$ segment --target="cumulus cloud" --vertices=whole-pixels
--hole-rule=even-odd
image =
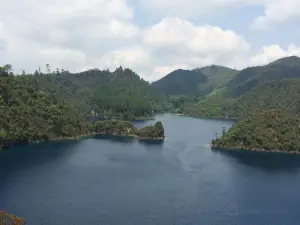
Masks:
[[[300,1],[298,0],[284,0],[286,1],[278,0],[269,0],[263,5],[265,6],[264,15],[260,16],[254,20],[253,25],[252,23],[252,28],[257,28],[262,29],[267,28],[271,28],[275,26],[284,24],[285,23],[295,21],[300,21],[300,10],[299,12],[300,5]]]
[[[282,49],[279,45],[275,45],[265,46],[262,48],[260,52],[253,56],[250,60],[250,64],[255,66],[258,65],[264,65],[283,57],[294,56],[299,56],[300,58],[300,47],[298,47],[293,44],[291,45],[289,45],[286,49]]]
[[[107,53],[102,56],[99,61],[99,64],[103,67],[112,70],[119,66],[132,68],[136,70],[140,75],[144,75],[145,77],[145,74],[143,74],[147,68],[147,67],[152,66],[151,59],[151,57],[147,50],[139,46],[131,46],[119,50],[115,50]]]
[[[143,40],[145,44],[150,50],[155,60],[155,64],[153,73],[157,74],[158,68],[164,68],[164,72],[168,68],[173,68],[173,65],[185,65],[185,68],[194,68],[200,66],[212,64],[221,64],[226,65],[237,64],[241,64],[241,58],[245,58],[250,49],[250,45],[240,36],[233,31],[221,29],[221,28],[208,25],[200,25],[198,26],[186,20],[178,18],[165,18],[158,23],[146,29],[143,33]]]
[[[253,4],[265,6],[265,15],[255,21],[255,25],[266,26],[275,21],[273,17],[277,14],[277,20],[285,21],[292,15],[297,16],[295,0],[286,0],[287,5],[282,6],[279,0],[184,0],[166,0],[162,1],[154,0],[55,0],[51,1],[45,0],[9,0],[0,0],[0,64],[12,63],[16,73],[23,69],[33,72],[38,66],[44,67],[48,62],[54,70],[57,67],[76,71],[96,67],[103,69],[113,69],[119,66],[130,67],[146,79],[152,81],[178,68],[188,69],[213,64],[242,68],[250,64],[263,64],[275,58],[298,53],[299,48],[294,45],[284,49],[277,45],[263,47],[259,53],[253,54],[251,44],[242,36],[234,31],[207,24],[196,23],[189,20],[190,16],[196,16],[215,11],[220,8],[241,7]],[[135,3],[157,16],[157,22],[146,27],[139,25],[135,13],[134,5],[128,3]],[[278,9],[282,9],[281,13],[277,13]]]
[[[212,14],[216,12],[216,10],[225,10],[229,11],[234,8],[241,8],[249,6],[259,6],[264,8],[264,14],[254,19],[253,23],[251,25],[252,28],[268,28],[283,24],[288,22],[295,21],[300,21],[300,11],[298,10],[300,6],[300,1],[298,0],[228,0],[184,0],[163,0],[165,1],[157,0],[132,0],[139,3],[145,8],[149,8],[153,10],[157,15],[179,16],[183,18],[192,19],[198,18],[202,16],[206,16],[208,14]]]

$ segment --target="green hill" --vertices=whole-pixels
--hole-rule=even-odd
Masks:
[[[81,114],[71,105],[65,102],[60,102],[53,97],[41,91],[39,91],[31,85],[31,81],[29,76],[7,76],[3,77],[0,77],[0,112],[1,116],[0,127],[0,145],[9,145],[16,141],[27,142],[34,142],[42,140],[46,140],[56,138],[77,136],[85,133],[87,128],[81,123],[82,119]]]
[[[113,72],[106,70],[101,70],[95,69],[79,73],[72,74],[66,71],[58,72],[54,72],[50,74],[44,74],[36,72],[34,76],[31,75],[32,83],[36,88],[56,97],[57,99],[71,102],[75,105],[86,115],[95,114],[111,117],[117,117],[125,119],[134,119],[138,117],[147,117],[152,116],[153,111],[160,111],[166,109],[166,97],[150,87],[149,83],[140,78],[136,73],[129,69],[124,69],[120,67]]]
[[[207,77],[203,74],[201,72],[195,71],[185,70],[179,69],[170,73],[161,79],[157,81],[152,83],[151,86],[155,89],[166,94],[171,95],[193,95],[199,92],[199,88],[201,84],[203,84],[207,82]]]
[[[296,57],[288,57],[276,61],[265,66],[248,68],[243,70],[234,77],[225,87],[216,89],[212,92],[199,100],[196,104],[186,110],[188,115],[192,115],[214,117],[223,117],[238,118],[243,115],[254,111],[258,109],[280,109],[296,113],[299,113],[299,100],[300,64],[300,58]]]
[[[194,71],[198,71],[203,73],[208,79],[207,82],[202,89],[207,89],[209,88],[214,90],[214,89],[223,87],[227,85],[229,81],[233,79],[238,73],[239,71],[235,69],[233,69],[226,67],[215,65],[210,65],[212,66],[201,67],[203,68],[198,68],[194,69]]]
[[[152,83],[152,86],[156,89],[166,94],[171,95],[181,95],[198,96],[202,96],[212,92],[215,88],[219,88],[225,86],[239,71],[229,68],[215,65],[211,65],[206,67],[198,68],[191,70],[185,70],[179,69],[172,72],[156,82]]]
[[[212,141],[212,147],[219,149],[245,149],[259,151],[273,151],[296,152],[300,153],[300,116],[276,110],[259,110],[254,113],[242,119],[226,132],[224,130],[222,136]]]
[[[232,97],[240,96],[240,95],[244,94],[250,90],[254,87],[266,81],[277,80],[288,78],[300,78],[300,58],[295,56],[293,57],[289,57],[278,60],[269,64],[265,66],[253,67],[247,68],[239,72],[228,84],[228,91]]]

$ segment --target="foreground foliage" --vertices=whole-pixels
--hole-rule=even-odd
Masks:
[[[8,214],[3,211],[0,210],[0,225],[24,225],[25,223],[25,221],[21,218],[14,215],[12,215]]]
[[[296,115],[277,110],[260,110],[250,115],[249,115],[242,119],[226,132],[224,131],[222,136],[212,141],[212,147],[217,148],[241,149],[258,150],[275,151],[300,152],[300,116],[296,116]]]

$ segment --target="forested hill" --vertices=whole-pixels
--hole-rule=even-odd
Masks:
[[[277,80],[288,78],[300,78],[300,58],[295,56],[291,57],[283,58],[264,66],[252,67],[247,68],[239,72],[228,84],[228,91],[232,97],[239,96],[246,93],[254,87],[266,81]]]
[[[65,102],[58,102],[55,98],[50,96],[43,92],[39,91],[31,85],[31,77],[27,76],[7,76],[3,73],[1,74],[5,76],[0,76],[0,113],[1,117],[0,124],[0,145],[8,145],[12,144],[11,141],[19,141],[32,142],[60,137],[68,137],[80,135],[86,132],[86,127],[81,124],[81,114],[71,105]]]
[[[300,108],[298,99],[300,99],[299,85],[300,79],[300,58],[296,57],[287,57],[275,61],[265,66],[247,68],[238,73],[228,84],[222,88],[216,88],[214,91],[200,99],[193,106],[185,109],[188,115],[215,117],[231,117],[236,118],[254,111],[258,109],[279,109],[295,113],[300,113]]]
[[[194,94],[198,92],[199,90],[199,84],[207,82],[207,77],[203,74],[201,73],[202,72],[179,69],[170,73],[161,79],[155,82],[153,82],[151,86],[157,90],[169,95],[175,95]]]
[[[35,75],[31,75],[32,84],[38,89],[50,94],[60,100],[68,101],[74,104],[86,115],[94,114],[98,114],[110,117],[116,117],[126,119],[133,119],[139,117],[147,117],[152,116],[153,111],[160,111],[166,109],[166,97],[150,87],[149,83],[140,78],[136,73],[129,69],[124,69],[121,67],[112,72],[105,70],[101,70],[95,69],[73,74],[66,71],[57,71],[50,74],[44,74],[36,71]]]
[[[156,89],[169,95],[187,95],[202,96],[208,94],[214,90],[215,88],[219,88],[226,85],[238,72],[238,70],[233,69],[221,66],[213,65],[191,70],[185,70],[179,69],[172,72],[167,75],[161,79],[151,84]]]
[[[221,137],[217,137],[212,143],[212,148],[231,149],[243,149],[259,151],[280,151],[298,153],[300,152],[300,119],[299,115],[292,114],[279,110],[259,110],[242,119],[226,132],[224,130]]]
[[[207,89],[210,88],[213,90],[216,88],[220,88],[226,86],[239,72],[239,70],[234,69],[227,67],[216,65],[212,65],[210,66],[206,66],[201,68],[197,68],[193,70],[196,71],[201,72],[208,78],[206,83],[202,89],[206,88],[205,87],[205,85]]]
[[[1,116],[0,127],[0,146],[9,146],[18,143],[37,142],[52,139],[60,139],[71,138],[95,132],[94,126],[86,121],[86,116],[92,114],[100,114],[107,117],[128,120],[153,116],[153,110],[159,110],[159,107],[164,107],[165,102],[164,95],[159,94],[151,88],[149,84],[132,71],[128,69],[119,68],[113,72],[96,70],[92,70],[76,74],[72,74],[66,71],[58,71],[47,75],[37,71],[33,76],[32,74],[14,75],[11,71],[11,65],[0,67],[0,112]]]

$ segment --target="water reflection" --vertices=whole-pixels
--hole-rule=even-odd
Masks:
[[[220,150],[212,149],[212,153],[219,154],[228,158],[233,159],[242,164],[250,167],[257,168],[261,169],[268,172],[276,172],[280,171],[287,172],[298,172],[300,165],[300,156],[281,153],[258,152],[254,152],[242,150]]]
[[[120,142],[126,144],[130,144],[136,140],[132,137],[119,136],[109,135],[97,135],[93,138],[97,139],[104,140],[112,142]]]
[[[31,169],[34,167],[43,167],[44,164],[52,163],[56,161],[60,161],[64,158],[68,158],[72,154],[74,153],[74,146],[80,143],[78,142],[80,141],[71,140],[67,141],[54,141],[37,144],[33,144],[22,146],[12,147],[6,150],[0,151],[0,175],[1,179],[0,186],[0,192],[6,183],[6,181],[11,179],[17,174]]]

